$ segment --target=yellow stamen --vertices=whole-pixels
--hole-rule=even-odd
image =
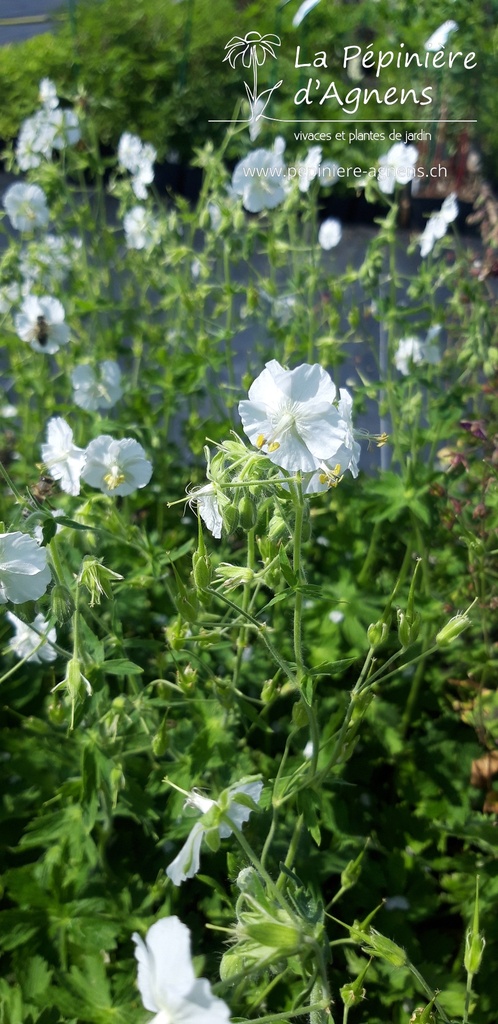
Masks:
[[[256,442],[256,448],[261,449],[266,442],[264,435],[260,434],[257,439]]]
[[[113,467],[113,468],[109,473],[104,476],[104,481],[107,486],[109,490],[113,490],[125,481],[126,477],[123,473],[118,471],[117,467]]]
[[[268,451],[269,453],[273,453],[275,451],[280,447],[280,443],[276,441],[274,441],[268,444]]]

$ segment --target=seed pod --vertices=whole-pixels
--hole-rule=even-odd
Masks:
[[[254,501],[248,493],[245,493],[240,500],[238,507],[239,525],[243,530],[248,531],[256,525],[257,519],[257,507]]]

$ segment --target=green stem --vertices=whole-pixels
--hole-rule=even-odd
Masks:
[[[286,868],[291,869],[294,862],[301,834],[304,818],[303,814],[300,814],[296,821],[286,857],[284,863]],[[276,884],[278,889],[284,890],[287,880],[288,880],[285,872],[281,871]]]

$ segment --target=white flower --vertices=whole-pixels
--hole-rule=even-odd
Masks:
[[[342,436],[342,441],[331,459],[318,461],[315,473],[304,481],[304,493],[319,493],[337,485],[345,472],[349,470],[354,479],[359,475],[358,463],[361,453],[360,445],[354,438],[354,433],[352,423],[352,399],[347,389],[340,389],[340,397],[337,407],[339,418],[338,429]]]
[[[0,287],[0,314],[8,313],[11,310],[13,306],[18,304],[22,296],[22,291],[21,286],[17,281],[13,281]]]
[[[215,539],[220,539],[223,525],[220,502],[215,488],[213,484],[209,483],[192,492],[190,500],[195,501],[197,509],[203,521],[212,534]]]
[[[121,167],[133,174],[137,171],[140,164],[140,160],[142,149],[142,143],[139,137],[126,132],[121,136],[118,146],[118,162]]]
[[[52,147],[58,150],[62,150],[68,145],[73,145],[79,141],[81,137],[78,118],[75,111],[67,109],[58,108],[50,112],[49,123],[52,133]]]
[[[158,240],[158,224],[156,218],[144,207],[140,206],[136,206],[124,215],[123,225],[125,233],[127,247],[138,250],[145,249],[151,249]]]
[[[241,829],[243,824],[249,819],[251,808],[237,801],[237,794],[244,794],[250,797],[255,803],[259,802],[264,783],[258,781],[239,783],[229,787],[217,802],[194,791],[187,795],[186,806],[195,808],[205,815],[214,807],[226,807],[225,814],[237,829]],[[185,880],[192,877],[198,872],[200,865],[200,850],[204,835],[211,829],[217,830],[221,838],[228,838],[232,833],[232,829],[225,821],[218,825],[206,826],[201,818],[193,827],[186,842],[176,857],[166,870],[167,875],[175,885],[179,885]]]
[[[329,375],[317,364],[304,364],[291,371],[286,370],[275,360],[271,360],[251,386],[247,399],[239,403],[239,411],[245,432],[256,447],[263,451],[272,462],[291,472],[315,473],[319,462],[334,457],[345,440],[345,426],[335,405],[336,389]]]
[[[30,231],[40,227],[46,227],[49,220],[49,214],[45,194],[39,186],[18,183],[11,186],[4,195],[3,204],[6,211],[14,228],[21,231]]]
[[[397,910],[406,910],[410,908],[410,904],[406,897],[401,895],[397,896],[389,897],[384,900],[384,909],[388,911]]]
[[[76,405],[88,411],[95,411],[99,409],[110,409],[122,397],[121,378],[121,372],[119,366],[115,361],[108,360],[99,364],[97,372],[88,364],[79,365],[72,371],[71,378],[73,389],[73,398]]]
[[[293,19],[292,23],[294,27],[299,27],[299,26],[307,15],[315,8],[321,0],[305,0],[301,4]]]
[[[210,225],[212,230],[216,232],[218,231],[221,225],[222,219],[222,213],[218,205],[214,202],[210,202],[207,207],[210,219]]]
[[[387,153],[379,158],[378,182],[380,190],[385,194],[392,194],[397,183],[404,185],[414,178],[414,169],[418,156],[417,148],[400,142],[394,144]]]
[[[338,609],[334,609],[329,613],[328,617],[330,621],[334,624],[338,624],[344,620],[344,613]]]
[[[71,269],[75,253],[82,245],[81,239],[71,238],[64,239],[49,233],[42,239],[37,239],[27,244],[20,257],[19,267],[24,280],[24,285],[29,292],[35,283],[37,287],[50,291],[64,280]]]
[[[318,240],[321,247],[325,250],[329,250],[336,246],[340,241],[342,236],[342,227],[340,222],[336,219],[332,218],[327,218],[320,226],[318,236]]]
[[[146,459],[144,450],[138,442],[129,438],[117,440],[108,435],[100,435],[89,444],[86,450],[86,462],[80,477],[91,486],[100,489],[105,495],[122,496],[130,494],[138,488],[144,487],[149,481],[152,474],[152,464]]]
[[[280,154],[263,149],[257,149],[239,162],[235,168],[232,179],[232,189],[234,193],[242,196],[243,205],[248,211],[253,213],[260,212],[265,209],[272,209],[279,205],[286,197],[285,167]]]
[[[425,341],[416,336],[408,337],[400,340],[394,358],[395,365],[399,372],[406,376],[410,374],[411,366],[414,364],[418,365],[423,363],[436,364],[441,360],[439,346],[435,340],[438,336],[441,330],[440,325],[436,325],[427,332]]]
[[[64,309],[61,303],[56,299],[48,296],[39,297],[28,295],[21,306],[21,311],[15,318],[14,323],[18,336],[24,341],[28,342],[35,351],[47,354],[53,354],[69,341],[69,328],[64,322]]]
[[[319,173],[322,156],[322,146],[312,146],[307,155],[303,161],[299,161],[298,166],[299,189],[302,193],[308,191],[312,180],[316,178]]]
[[[312,740],[308,740],[303,751],[303,756],[308,760],[313,757],[314,749],[314,745]]]
[[[19,168],[23,171],[40,166],[43,157],[48,160],[51,156],[54,130],[47,115],[46,109],[42,108],[31,117],[24,120],[21,126],[16,147],[16,157]]]
[[[10,600],[14,603],[22,603],[36,600],[44,594],[51,580],[51,573],[47,563],[47,554],[45,548],[39,547],[36,541],[29,535],[17,531],[12,533],[0,534],[0,603],[5,603]]]
[[[80,493],[80,477],[85,461],[85,451],[73,444],[73,432],[65,420],[59,416],[50,420],[47,426],[47,441],[41,445],[41,453],[44,464],[52,477],[60,482],[60,486],[64,492],[75,496]]]
[[[132,187],[137,198],[145,199],[147,195],[147,185],[153,181],[154,177],[153,165],[157,155],[155,148],[150,144],[143,144],[138,136],[134,136],[130,133],[125,133],[121,136],[118,146],[118,162],[121,168],[129,171],[132,176]]]
[[[43,78],[39,84],[39,99],[46,110],[50,111],[56,109],[59,104],[56,87],[54,83],[48,78]]]
[[[427,256],[432,250],[436,241],[442,238],[446,233],[448,225],[458,217],[459,208],[456,193],[450,193],[443,202],[440,211],[432,215],[427,222],[425,229],[419,240],[421,255],[423,257]]]
[[[424,45],[426,51],[432,52],[441,50],[446,44],[450,35],[458,29],[458,24],[453,20],[447,20],[431,35]]]
[[[189,929],[175,916],[158,920],[148,931],[144,942],[136,932],[131,937],[136,944],[135,955],[138,962],[138,985],[144,1007],[156,1015],[149,1024],[230,1024],[230,1010],[224,1001],[214,996],[209,983],[206,979],[196,979],[191,958]]]
[[[272,316],[278,321],[281,326],[285,326],[291,321],[295,314],[295,309],[297,301],[297,297],[291,294],[287,295],[273,297],[263,289],[259,288],[259,295],[270,303]]]
[[[56,628],[48,629],[48,623],[41,613],[37,614],[31,626],[25,623],[8,610],[6,614],[11,624],[15,627],[15,634],[8,643],[8,648],[20,659],[27,659],[27,661],[39,664],[54,661],[58,655],[51,644],[56,642]]]
[[[266,106],[266,102],[258,97],[252,108],[251,117],[249,124],[249,134],[251,142],[255,141],[261,131],[263,124],[263,120],[260,115],[264,110]]]

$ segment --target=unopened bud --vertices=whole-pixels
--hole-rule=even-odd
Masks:
[[[385,621],[380,620],[375,623],[370,625],[367,630],[367,638],[370,645],[373,648],[380,646],[387,638],[389,631],[389,626]]]
[[[436,636],[436,643],[441,647],[446,646],[453,642],[471,623],[466,613],[459,613],[448,621],[444,627],[440,630]]]
[[[90,607],[100,603],[102,595],[106,596],[108,599],[112,599],[113,595],[111,585],[112,582],[121,581],[124,577],[103,565],[100,559],[88,556],[84,559],[78,579],[78,582],[87,589],[90,595]]]
[[[208,555],[196,551],[193,555],[192,560],[193,569],[192,573],[195,585],[199,590],[203,591],[210,585],[212,578],[212,568],[211,561]]]
[[[217,579],[223,582],[224,589],[230,590],[235,589],[239,586],[247,584],[253,581],[255,574],[253,570],[248,567],[233,565],[229,563],[220,563],[215,572]]]
[[[239,520],[238,510],[232,503],[228,503],[221,508],[222,521],[225,531],[229,534],[233,533],[237,528]]]
[[[420,631],[421,619],[420,613],[413,611],[412,616],[398,608],[397,613],[398,637],[403,649],[414,643],[417,639]]]
[[[404,950],[391,940],[384,936],[371,927],[369,934],[363,941],[362,948],[364,952],[371,955],[380,957],[396,967],[402,967],[406,965],[407,961],[407,957]]]
[[[468,975],[474,975],[479,970],[485,945],[485,938],[479,930],[479,878],[477,875],[476,880],[476,890],[473,919],[472,923],[467,931],[465,943],[464,965]]]
[[[243,530],[247,531],[251,529],[255,526],[257,519],[257,508],[255,502],[247,492],[240,500],[238,506],[239,525]]]
[[[74,602],[68,588],[62,584],[56,584],[51,593],[51,613],[61,625],[70,619],[74,611]]]

